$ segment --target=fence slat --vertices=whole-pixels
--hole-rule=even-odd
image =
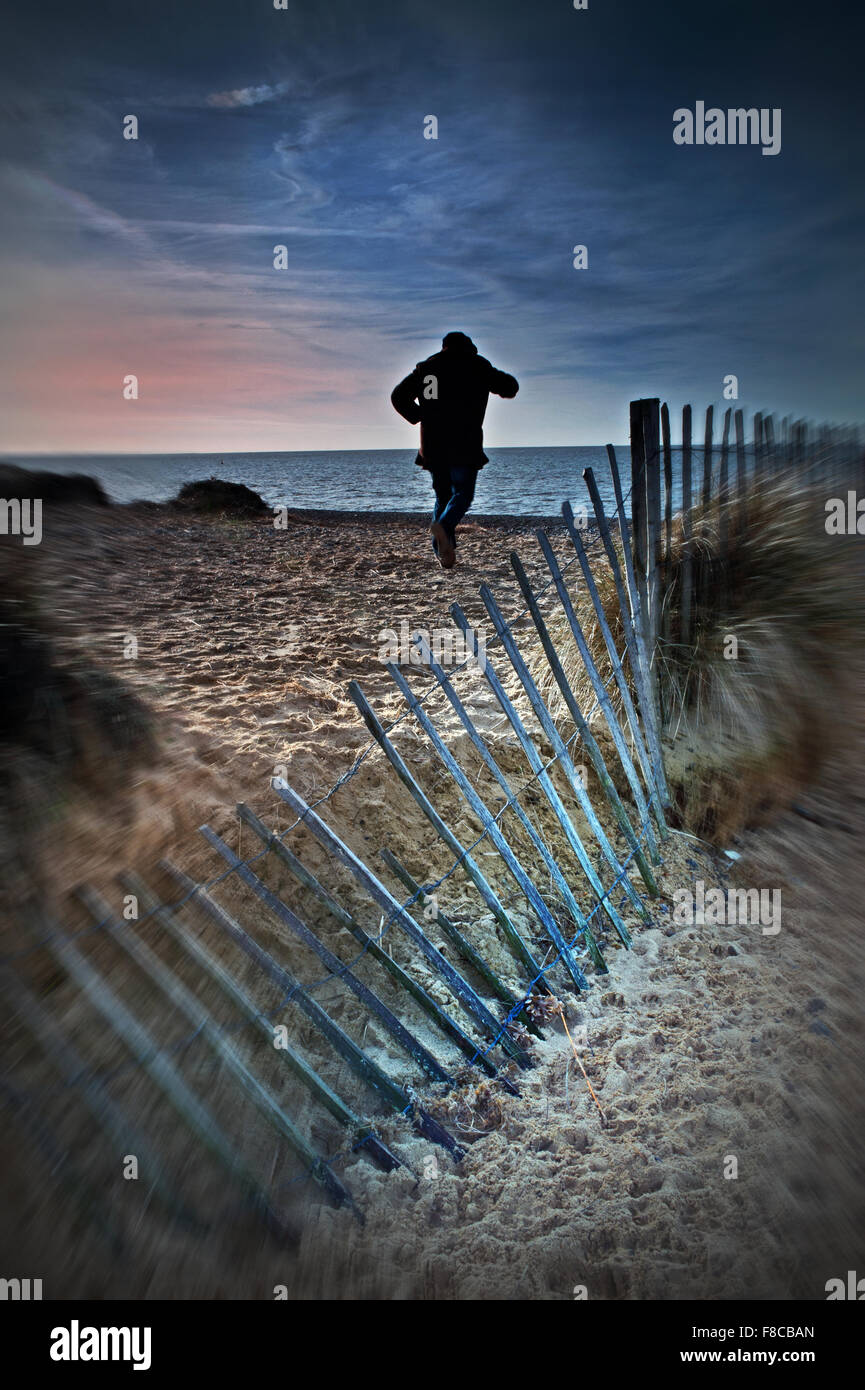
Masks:
[[[327,909],[334,917],[420,1006],[433,1020],[439,1029],[470,1059],[475,1059],[477,1052],[476,1045],[437,1002],[395,961],[382,948],[323,887],[281,840],[268,829],[248,807],[241,803],[237,808],[241,818],[250,826],[261,841]],[[484,1057],[480,1063],[490,1076],[497,1075],[496,1068]],[[520,1051],[520,1058],[526,1066],[529,1059]]]
[[[673,489],[672,453],[669,407],[665,401],[661,408],[661,422],[664,478],[664,555],[662,572],[661,601],[662,631],[665,640],[670,641],[670,617],[668,599],[668,593],[672,570],[672,535]]]
[[[576,696],[572,690],[526,573],[516,552],[511,552],[510,560],[542,644],[550,668],[570,715],[578,729],[581,741],[588,754],[620,829],[634,852],[635,861],[650,893],[656,897],[659,891],[649,864],[607,768],[602,752],[580,709]],[[642,820],[647,822],[646,839],[654,863],[661,862],[648,814],[648,810],[640,788],[638,811]]]
[[[375,993],[355,976],[350,967],[327,948],[298,916],[282,902],[208,825],[199,828],[205,839],[231,866],[239,877],[267,906],[278,919],[321,960],[329,972],[352,992],[382,1024],[394,1039],[431,1079],[453,1085],[453,1078],[443,1065],[400,1021]]]
[[[444,671],[435,661],[425,640],[421,639],[417,643],[424,659],[461,721],[471,741],[503,791],[509,803],[509,808],[517,817],[548,870],[556,887],[575,923],[579,924],[584,916],[554,857],[524,810],[501,769],[478,731]]]
[[[136,897],[158,924],[202,972],[213,980],[243,1016],[273,1045],[273,1027],[254,1000],[237,983],[232,976],[191,933],[183,930],[170,912],[162,906],[143,881],[133,872],[125,872],[118,877],[121,885]],[[286,1042],[274,1051],[280,1063],[286,1066],[335,1118],[355,1135],[358,1147],[363,1147],[385,1172],[400,1167],[399,1160],[388,1150],[374,1130],[347,1105]]]
[[[713,434],[714,408],[711,404],[706,410],[701,504],[704,511],[708,514],[712,501]]]
[[[444,842],[455,854],[500,926],[515,956],[527,970],[530,979],[534,979],[540,970],[540,966],[506,911],[498,896],[489,884],[472,855],[461,843],[440,816],[409,770],[384,730],[357,683],[353,681],[348,685],[348,693],[358,709],[365,723],[399,777]]]
[[[10,1015],[17,1013],[21,1015],[29,1032],[70,1088],[75,1089],[93,1118],[121,1155],[132,1150],[138,1156],[140,1169],[148,1186],[175,1219],[199,1235],[205,1235],[207,1228],[172,1192],[163,1165],[135,1124],[112,1097],[105,1083],[83,1059],[58,1021],[38,1000],[23,980],[3,969],[3,982]]]
[[[680,642],[684,646],[690,645],[692,636],[693,565],[692,548],[692,410],[690,405],[684,405],[682,415],[682,522],[683,540],[682,563],[681,622]]]
[[[724,415],[721,447],[718,496],[719,508],[719,543],[721,584],[720,589],[720,601],[723,610],[726,604],[728,584],[729,536],[729,436],[732,410],[728,407]]]
[[[747,504],[748,472],[747,467],[743,410],[737,409],[734,415],[736,442],[737,468],[737,490],[738,512],[737,525],[741,531],[745,531],[747,524]]]
[[[281,1239],[294,1241],[294,1233],[273,1207],[262,1186],[248,1169],[205,1106],[191,1090],[148,1031],[114,994],[103,977],[83,956],[59,924],[55,924],[57,933],[46,943],[53,956],[84,992],[95,1009],[109,1024],[197,1138],[211,1152],[259,1213],[268,1228]]]
[[[136,933],[130,923],[114,918],[106,901],[91,889],[85,887],[78,890],[77,895],[95,922],[102,925],[115,943],[166,997],[177,1011],[182,1014],[231,1073],[245,1095],[268,1120],[271,1125],[338,1206],[346,1205],[363,1225],[363,1218],[349,1191],[299,1131],[266,1085],[261,1082],[216,1025],[209,1012],[180,980]]]
[[[399,1114],[405,1114],[420,1134],[449,1151],[457,1162],[465,1153],[444,1128],[401,1089],[399,1085],[340,1028],[285,967],[276,962],[201,885],[197,884],[168,860],[160,860],[160,867],[257,966],[284,994],[285,1002],[294,1001],[360,1079],[380,1096]]]
[[[305,825],[338,862],[342,863],[378,904],[390,915],[417,947],[483,1032],[494,1038],[498,1037],[501,1025],[475,991],[426,936],[408,913],[374,874],[299,795],[284,782],[274,782],[274,788],[278,795],[290,805]]]
[[[775,447],[775,420],[770,416],[764,416],[763,421],[763,433],[766,439],[766,471],[771,474],[775,474],[777,470],[777,455]]]
[[[654,781],[662,805],[671,802],[665,776],[658,720],[652,692],[649,655],[641,644],[641,635],[631,618],[621,570],[601,497],[591,469],[586,468],[583,475],[592,498],[601,537],[609,562],[619,604],[630,664],[641,710]],[[570,536],[575,546],[596,613],[600,600],[586,552],[579,537],[579,546],[574,539],[577,534],[570,505],[565,503],[563,511]]]
[[[755,484],[762,478],[765,463],[763,449],[762,413],[755,411],[753,422],[753,447],[754,457],[753,476]]]
[[[623,670],[583,543],[575,524],[570,504],[565,502],[562,509],[568,531],[576,552],[595,614],[613,669],[613,673],[630,729],[632,739],[642,770],[650,802],[655,810],[659,832],[663,838],[666,833],[663,806],[665,800],[662,783],[663,765],[650,755]],[[637,695],[645,714],[643,725],[648,740],[654,710],[650,696],[639,674],[640,662],[636,659],[632,668]],[[622,614],[624,625],[629,620]]]
[[[605,858],[617,875],[623,870],[598,820],[579,775],[522,658],[488,587],[482,584],[480,595],[504,648],[546,736],[552,745],[556,761],[565,775],[577,802],[584,814]],[[581,839],[555,790],[554,785],[533,742],[510,702],[505,707],[499,695],[500,683],[497,678],[494,692],[508,717],[542,789],[557,815],[570,845],[591,888],[620,938],[629,945],[629,935],[619,913],[606,894]],[[593,933],[586,927],[588,948],[595,954],[592,948]],[[491,666],[487,657],[484,674],[489,681]],[[456,618],[456,605],[452,605],[451,612]]]
[[[648,569],[647,577],[648,611],[651,635],[650,649],[653,653],[660,633],[661,618],[661,577],[660,562],[661,540],[661,465],[659,431],[659,399],[653,399],[641,402],[644,432],[647,506],[647,547]],[[657,692],[652,682],[648,688],[654,709],[657,703]]]
[[[646,577],[649,562],[648,513],[647,500],[646,447],[642,401],[630,402],[631,507],[632,521],[633,561],[644,640],[648,649],[653,648]]]
[[[57,1140],[55,1128],[39,1111],[34,1099],[0,1076],[0,1103],[9,1110],[31,1141],[38,1155],[46,1165],[53,1192],[62,1191],[64,1198],[70,1200],[77,1208],[83,1225],[91,1225],[108,1246],[114,1258],[121,1258],[129,1248],[126,1240],[117,1223],[104,1213],[104,1195],[94,1184],[91,1173],[83,1174],[70,1160],[68,1152],[63,1150]]]
[[[608,693],[592,658],[584,633],[575,612],[565,584],[563,575],[547,538],[541,530],[537,530],[536,535],[547,563],[573,637],[592,685],[598,706],[603,714],[637,806],[648,842],[651,831],[648,805],[619,721],[614,710]],[[649,797],[654,796],[655,814],[664,823],[659,801],[652,781],[649,785]],[[653,833],[650,844],[655,845]]]
[[[500,828],[498,821],[491,813],[440,737],[399,670],[392,665],[387,668],[416,718],[428,736],[436,753],[453,778],[458,788],[487,833],[487,838],[495,848],[558,952],[562,963],[576,986],[586,988],[585,978],[573,959],[572,954],[560,931],[558,925],[536,886],[526,872]],[[576,924],[584,934],[587,926],[586,920],[575,899],[570,894],[570,904]],[[432,654],[425,645],[420,651],[428,665]]]
[[[458,928],[437,906],[434,919],[442,932],[466,962],[472,966],[485,981],[493,993],[511,1009],[520,1002],[517,997],[505,984]],[[386,846],[380,852],[380,858],[412,895],[430,896]],[[537,1036],[542,1036],[541,1031],[529,1016],[518,1015],[526,1028]]]
[[[479,592],[498,636],[528,698],[533,711],[553,749],[557,763],[561,768],[605,859],[638,913],[644,915],[645,909],[641,899],[624,872],[615,850],[598,818],[582,780],[577,772],[568,750],[557,728],[488,586],[482,583]],[[625,945],[630,945],[630,936],[617,910],[604,889],[579,836],[575,837],[582,850],[581,866],[599,902]]]

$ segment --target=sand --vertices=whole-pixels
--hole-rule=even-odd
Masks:
[[[216,1215],[208,1234],[191,1235],[153,1210],[142,1218],[128,1189],[105,1200],[134,1255],[114,1253],[99,1235],[5,1139],[8,1192],[4,1260],[44,1270],[53,1296],[269,1298],[282,1285],[290,1298],[571,1299],[578,1288],[599,1299],[824,1299],[826,1280],[863,1268],[862,907],[854,867],[862,855],[862,705],[845,712],[845,748],[801,799],[821,824],[788,810],[771,826],[738,838],[735,863],[691,838],[670,837],[651,926],[621,908],[635,943],[628,953],[604,930],[609,969],[579,998],[554,977],[572,1034],[585,1029],[584,1065],[604,1115],[602,1120],[559,1022],[546,1027],[532,1070],[516,1075],[518,1097],[460,1071],[463,1060],[365,957],[356,969],[460,1075],[456,1091],[430,1085],[342,987],[326,983],[317,996],[400,1081],[410,1082],[467,1149],[458,1167],[401,1121],[369,1107],[404,1169],[381,1174],[297,1088],[285,1087],[286,1104],[353,1192],[367,1224],[329,1205],[232,1093],[202,1051],[183,1053],[192,1079],[205,1085],[224,1124],[279,1195],[297,1240],[280,1245],[260,1230],[213,1171],[170,1125],[150,1131],[184,1169],[192,1204]],[[322,796],[370,740],[345,687],[356,679],[385,723],[405,708],[378,656],[384,628],[445,628],[453,599],[479,620],[478,584],[488,581],[508,618],[523,609],[507,556],[517,548],[530,575],[542,583],[545,565],[526,523],[465,526],[455,572],[442,574],[417,521],[296,515],[282,532],[263,522],[199,519],[139,507],[57,514],[33,567],[40,595],[56,612],[63,655],[87,654],[135,689],[155,715],[160,755],[99,796],[76,790],[40,850],[45,889],[64,921],[81,925],[67,891],[85,879],[118,905],[117,870],[130,867],[165,890],[154,865],[164,854],[201,879],[219,873],[221,863],[195,830],[205,820],[240,854],[254,849],[233,808],[242,800],[278,831],[293,819],[269,787],[276,770],[309,801]],[[378,752],[321,808],[329,823],[372,865],[388,844],[423,883],[442,876],[452,858]],[[777,936],[751,926],[688,926],[673,922],[673,891],[697,880],[781,889],[784,921]],[[84,1173],[114,1161],[14,1027],[10,1054]],[[471,843],[479,826],[410,718],[395,733],[400,752],[457,834]],[[444,885],[439,903],[518,989],[521,976],[492,919],[462,873]],[[326,973],[246,892],[227,882],[217,896],[305,981]],[[477,675],[466,676],[465,694],[503,769],[518,786],[526,779],[522,755]],[[307,831],[293,831],[289,843],[369,932],[380,916],[344,871],[335,871]],[[347,961],[359,948],[270,859],[260,872]],[[521,927],[543,949],[536,925],[494,851],[482,843],[478,860]],[[50,997],[101,1067],[111,1040],[88,1035],[87,1010],[60,978]],[[292,1035],[335,1087],[360,1105],[356,1083],[292,1014]],[[496,799],[453,715],[432,701],[437,727],[496,808]],[[117,1056],[119,1094],[151,1116],[149,1086]],[[448,991],[395,933],[393,954],[450,1007]],[[550,846],[567,862],[556,821],[534,790],[525,803]],[[137,999],[165,1043],[186,1030],[144,996]],[[532,862],[521,833],[507,821],[514,845]],[[120,991],[129,980],[114,960],[110,977]],[[242,975],[241,959],[226,948],[223,960]],[[558,531],[553,546],[564,559],[569,543]],[[408,670],[413,688],[426,689],[423,673]],[[112,947],[98,946],[107,971]]]

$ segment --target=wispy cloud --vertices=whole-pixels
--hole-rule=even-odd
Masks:
[[[290,86],[286,81],[272,85],[267,83],[209,94],[206,100],[208,106],[222,109],[247,108],[275,101],[287,91]]]

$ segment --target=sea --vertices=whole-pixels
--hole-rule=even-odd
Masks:
[[[249,486],[273,508],[312,509],[358,513],[375,511],[424,512],[430,508],[432,493],[429,475],[416,465],[413,449],[259,453],[128,455],[3,455],[6,461],[29,467],[96,476],[111,499],[121,504],[137,500],[162,502],[173,498],[185,482],[215,477]],[[564,500],[593,512],[582,474],[585,467],[592,467],[607,512],[615,511],[606,446],[487,448],[489,462],[479,474],[474,509],[475,514],[558,517]],[[615,449],[626,497],[630,487],[630,449],[625,445]],[[680,472],[674,460],[674,479]]]

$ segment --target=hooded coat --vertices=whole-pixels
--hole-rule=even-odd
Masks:
[[[488,360],[478,354],[476,346],[465,335],[453,335],[458,341],[417,364],[412,372],[397,385],[391,395],[392,404],[399,414],[412,424],[420,423],[420,449],[415,463],[431,472],[443,467],[464,466],[480,469],[488,462],[483,446],[483,422],[490,392],[505,398],[513,398],[519,390],[516,378],[494,368]]]

